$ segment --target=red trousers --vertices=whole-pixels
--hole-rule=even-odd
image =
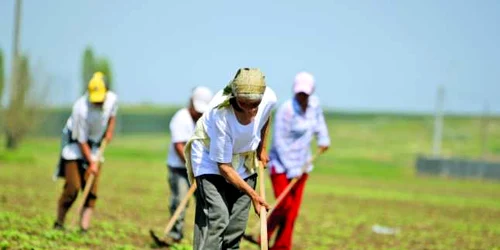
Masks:
[[[294,224],[299,212],[300,204],[301,206],[302,196],[306,181],[308,177],[308,174],[304,174],[295,184],[288,194],[274,210],[268,220],[267,228],[268,230],[268,236],[270,239],[272,235],[277,229],[277,235],[273,246],[269,248],[270,250],[283,249],[292,249],[292,237]],[[271,173],[271,179],[276,199],[292,180],[287,178],[286,174],[277,174]]]

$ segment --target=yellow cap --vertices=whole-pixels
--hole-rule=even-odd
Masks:
[[[93,103],[99,103],[104,102],[106,95],[107,90],[105,85],[104,76],[101,72],[95,72],[93,76],[89,83],[88,87],[89,101]]]

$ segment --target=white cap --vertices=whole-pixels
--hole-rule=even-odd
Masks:
[[[306,95],[311,95],[314,91],[314,82],[315,82],[314,78],[310,73],[304,72],[300,72],[295,76],[294,85],[294,93],[300,93],[302,92],[308,94]]]
[[[209,109],[209,104],[212,98],[212,91],[206,87],[202,86],[197,86],[199,87],[194,88],[192,92],[192,96],[191,96],[193,104],[194,109],[199,113],[203,113]]]

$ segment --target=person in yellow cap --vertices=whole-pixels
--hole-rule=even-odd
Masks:
[[[73,106],[71,115],[67,121],[62,134],[62,141],[59,164],[57,166],[54,178],[60,177],[65,179],[63,191],[57,203],[57,217],[53,227],[56,229],[64,229],[64,225],[65,217],[69,209],[76,199],[79,191],[85,186],[85,182],[91,172],[96,177],[84,205],[80,220],[80,227],[82,232],[86,232],[89,226],[91,217],[97,198],[97,189],[99,180],[97,163],[96,154],[100,145],[103,140],[110,142],[112,138],[115,127],[115,123],[118,106],[117,101],[117,95],[106,88],[105,77],[101,72],[96,72],[89,82],[87,92],[76,101]]]
[[[211,102],[210,107],[197,122],[194,134],[185,146],[186,169],[191,183],[196,183],[197,187],[195,194],[196,200],[194,243],[193,249],[197,250],[208,249],[239,249],[239,245],[247,224],[249,207],[252,202],[257,215],[261,206],[270,207],[255,190],[256,180],[256,168],[261,160],[265,165],[269,159],[267,155],[264,143],[271,113],[277,101],[276,95],[271,88],[267,87],[263,73],[259,69],[243,68],[238,70],[235,77],[225,89],[217,93]]]

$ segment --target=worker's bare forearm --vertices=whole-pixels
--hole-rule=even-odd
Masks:
[[[258,195],[253,188],[248,185],[238,174],[233,168],[230,164],[223,163],[219,163],[219,170],[222,176],[229,182],[233,185],[240,190],[244,192],[252,198],[258,196]]]
[[[87,143],[79,143],[79,146],[83,156],[86,160],[88,163],[92,162],[92,156],[91,149]]]
[[[113,137],[116,125],[116,118],[117,117],[113,116],[109,118],[107,128],[105,135],[105,140],[107,140],[109,142],[112,138]]]
[[[186,162],[185,158],[184,153],[185,142],[177,142],[179,143],[174,143],[174,148],[177,155],[178,155],[184,164]]]

